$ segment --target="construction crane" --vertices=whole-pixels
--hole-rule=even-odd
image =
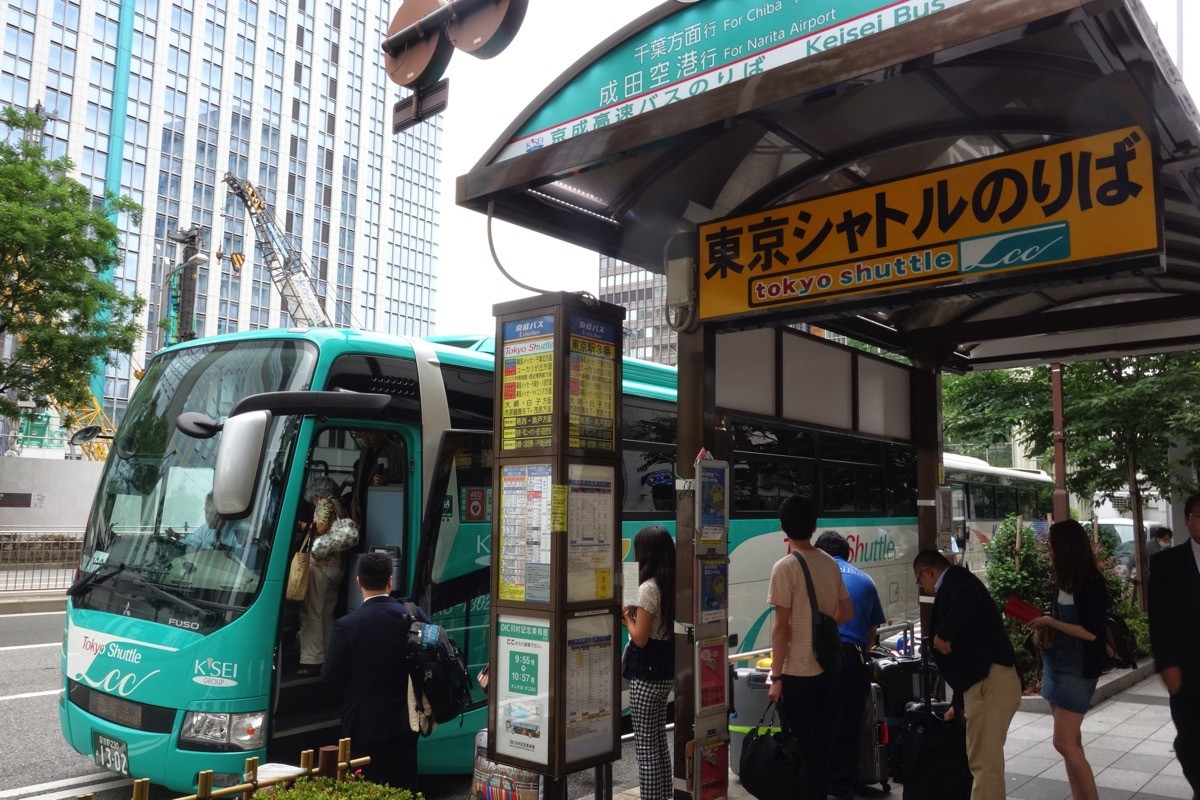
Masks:
[[[289,245],[258,191],[249,181],[228,173],[223,180],[241,201],[250,217],[267,267],[283,301],[284,307],[299,325],[335,327],[335,324],[322,305],[305,269],[301,254]]]

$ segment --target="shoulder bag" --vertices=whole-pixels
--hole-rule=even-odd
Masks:
[[[794,555],[800,563],[805,576],[807,592],[813,619],[813,647],[816,660],[824,672],[835,673],[840,669],[842,662],[842,650],[839,630],[836,621],[819,610],[810,570],[804,558],[800,553],[793,551]]]
[[[781,731],[773,733],[764,725],[774,705],[769,703],[758,725],[745,734],[739,761],[739,775],[742,786],[757,800],[805,800],[809,784],[807,763],[801,745],[791,732],[784,714],[778,713]]]
[[[337,516],[326,533],[319,536],[312,542],[312,553],[315,558],[321,559],[347,551],[357,545],[359,538],[359,528],[352,518],[343,515],[340,508],[340,504],[335,500],[331,500],[334,504],[335,513]]]
[[[309,583],[310,561],[309,546],[311,534],[306,534],[300,548],[293,556],[290,562],[285,595],[287,600],[300,602],[305,599]]]

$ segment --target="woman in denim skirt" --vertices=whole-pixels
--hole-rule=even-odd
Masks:
[[[1083,749],[1081,726],[1106,661],[1105,644],[1109,598],[1105,581],[1097,563],[1091,542],[1082,526],[1076,520],[1065,520],[1052,524],[1049,530],[1050,552],[1057,594],[1051,615],[1036,618],[1028,624],[1037,630],[1042,643],[1043,674],[1040,694],[1049,702],[1053,718],[1053,742],[1056,750],[1063,756],[1073,800],[1097,800],[1098,796],[1094,775]]]

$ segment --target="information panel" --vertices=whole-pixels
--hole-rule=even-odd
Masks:
[[[491,685],[497,694],[495,744],[497,753],[545,765],[549,763],[548,719],[551,712],[551,626],[547,620],[511,615],[499,615],[495,673]]]
[[[566,626],[565,693],[566,759],[573,761],[607,753],[612,747],[615,721],[611,699],[611,689],[614,679],[615,617],[606,609],[588,615],[569,619]]]
[[[569,344],[570,348],[568,406],[568,447],[610,451],[614,451],[616,446],[616,328],[614,324],[572,315]]]
[[[552,470],[550,464],[518,464],[503,466],[501,472],[501,524],[499,554],[499,595],[501,600],[524,602],[549,602],[553,509]]]
[[[527,448],[549,448],[552,440],[554,364],[554,320],[552,315],[540,315],[526,319],[504,323],[502,349],[503,367],[501,411],[502,424],[501,449],[505,451]]]
[[[567,561],[568,565],[567,602],[613,599],[614,595],[613,563],[615,520],[614,471],[611,466],[574,464],[568,466],[568,511],[567,515],[568,543]]]

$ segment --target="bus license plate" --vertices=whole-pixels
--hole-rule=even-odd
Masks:
[[[124,776],[129,777],[127,743],[114,738],[93,732],[93,743],[94,761],[100,767],[119,773]]]

